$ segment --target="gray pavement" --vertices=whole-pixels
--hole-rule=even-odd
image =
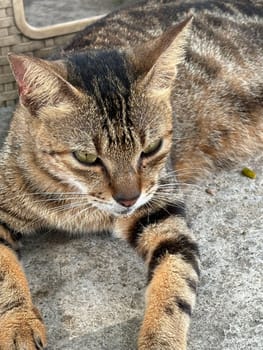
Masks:
[[[263,350],[263,292],[262,288],[263,216],[263,158],[249,160],[236,169],[211,176],[201,184],[187,189],[188,216],[200,244],[202,259],[202,275],[197,307],[193,319],[189,339],[189,350]],[[143,314],[144,294],[146,272],[142,262],[126,243],[109,237],[96,235],[77,238],[71,238],[62,233],[49,232],[42,235],[26,239],[22,250],[24,266],[29,279],[34,301],[41,311],[48,327],[49,349],[78,350],[134,350],[136,346],[136,337]],[[0,141],[8,128],[8,121],[13,111],[9,108],[1,108],[0,113]],[[257,177],[254,181],[239,174],[243,166],[249,166],[257,172]],[[31,10],[41,19],[49,17],[44,11]],[[57,10],[62,2],[52,0]],[[215,195],[206,194],[206,188],[211,188]],[[54,16],[63,16],[63,10],[58,10]],[[31,5],[37,1],[31,1]]]
[[[263,240],[262,233],[263,203],[263,158],[249,161],[244,165],[252,167],[257,173],[256,181],[240,175],[240,168],[212,176],[201,184],[186,190],[189,220],[200,244],[202,260],[202,275],[197,307],[193,318],[189,340],[189,350],[259,350],[263,348],[263,327],[262,254]],[[49,232],[38,236],[26,239],[22,250],[24,267],[29,279],[34,301],[43,314],[49,333],[49,349],[80,350],[135,350],[136,337],[143,314],[144,294],[146,272],[142,262],[125,242],[109,237],[100,235],[72,238],[60,232]],[[3,134],[11,114],[11,109],[3,108],[0,111],[0,129]],[[207,188],[213,189],[214,195],[206,193]]]

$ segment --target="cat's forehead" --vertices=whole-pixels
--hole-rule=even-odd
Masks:
[[[103,100],[107,99],[116,95],[121,95],[125,97],[129,94],[132,83],[134,79],[131,68],[124,54],[116,50],[108,50],[104,51],[100,50],[94,50],[83,53],[79,53],[68,57],[69,70],[68,71],[68,80],[74,85],[84,90],[87,94],[96,98],[100,105],[102,99]]]
[[[144,144],[145,139],[158,138],[157,134],[160,129],[161,120],[164,113],[158,113],[159,106],[151,100],[150,102],[144,93],[143,89],[139,89],[128,60],[122,52],[114,51],[92,51],[94,52],[81,53],[68,57],[68,73],[67,80],[78,89],[82,92],[81,98],[70,101],[72,112],[67,113],[63,122],[63,132],[60,134],[67,143],[74,147],[82,148],[94,143],[98,149],[104,146],[104,150],[111,149],[116,149],[116,153],[125,146],[128,152],[132,152],[137,148],[139,144]],[[51,129],[57,130],[57,126]],[[50,118],[48,122],[50,128]]]
[[[84,107],[82,119],[85,124],[85,118],[89,119],[89,124],[93,124],[92,128],[107,137],[109,144],[119,143],[119,141],[129,143],[133,136],[133,129],[135,121],[131,116],[133,107],[131,106],[133,97],[132,87],[135,80],[130,66],[124,54],[118,51],[112,50],[103,51],[93,51],[86,53],[79,53],[68,58],[69,60],[69,66],[68,79],[70,83],[81,90],[87,96],[86,103],[82,106]],[[95,104],[97,108],[91,108]]]

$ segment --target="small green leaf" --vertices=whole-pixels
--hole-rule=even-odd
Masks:
[[[256,173],[252,170],[246,167],[242,169],[242,174],[247,177],[253,179],[257,178],[256,177]]]

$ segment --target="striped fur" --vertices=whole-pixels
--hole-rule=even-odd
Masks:
[[[20,102],[14,115],[0,160],[0,350],[45,349],[46,335],[42,319],[32,303],[28,285],[16,254],[21,236],[42,229],[60,229],[75,233],[110,231],[127,240],[143,259],[148,269],[145,313],[138,339],[138,350],[185,350],[190,319],[194,308],[200,272],[199,252],[197,243],[188,225],[180,188],[180,182],[197,180],[198,175],[235,162],[262,149],[263,133],[262,104],[263,99],[262,52],[262,7],[257,0],[169,1],[148,0],[129,8],[115,12],[85,29],[60,53],[47,61],[22,55],[10,54],[9,60],[19,87]],[[84,165],[83,158],[90,161]]]

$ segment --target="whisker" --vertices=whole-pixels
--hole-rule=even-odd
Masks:
[[[82,202],[75,202],[61,205],[57,206],[54,208],[45,208],[45,212],[46,211],[48,215],[52,215],[57,214],[64,211],[71,210],[75,209],[84,205],[90,204],[86,207],[88,209],[92,207],[92,205],[91,204],[84,201]],[[37,218],[31,221],[30,224],[32,226],[37,224],[37,223],[42,221],[44,219],[41,217],[37,217]],[[26,226],[27,228],[28,223],[27,223],[20,229],[23,230]],[[51,230],[47,231],[50,232]],[[71,218],[72,217],[68,218],[71,219]],[[76,215],[75,213],[74,215]]]
[[[74,217],[75,219],[81,215],[81,214],[89,209],[91,209],[89,208],[91,207],[95,207],[91,204],[90,207],[89,207],[87,207],[81,210],[76,214],[75,215]],[[71,218],[71,217],[67,219],[64,221],[64,224],[68,223]],[[48,230],[50,231],[46,231],[47,234],[51,232],[53,230]]]
[[[158,187],[158,188],[163,189],[172,189],[179,190],[186,187],[196,189],[203,189],[203,187],[199,185],[195,184],[188,183],[184,182],[183,182],[179,184],[160,184]]]
[[[67,201],[71,200],[78,199],[78,198],[82,200],[89,199],[88,197],[86,198],[80,198],[76,196],[75,197],[59,198],[61,199],[56,198],[52,198],[39,200],[37,201],[33,201],[35,204],[42,203],[56,202],[59,201]]]

